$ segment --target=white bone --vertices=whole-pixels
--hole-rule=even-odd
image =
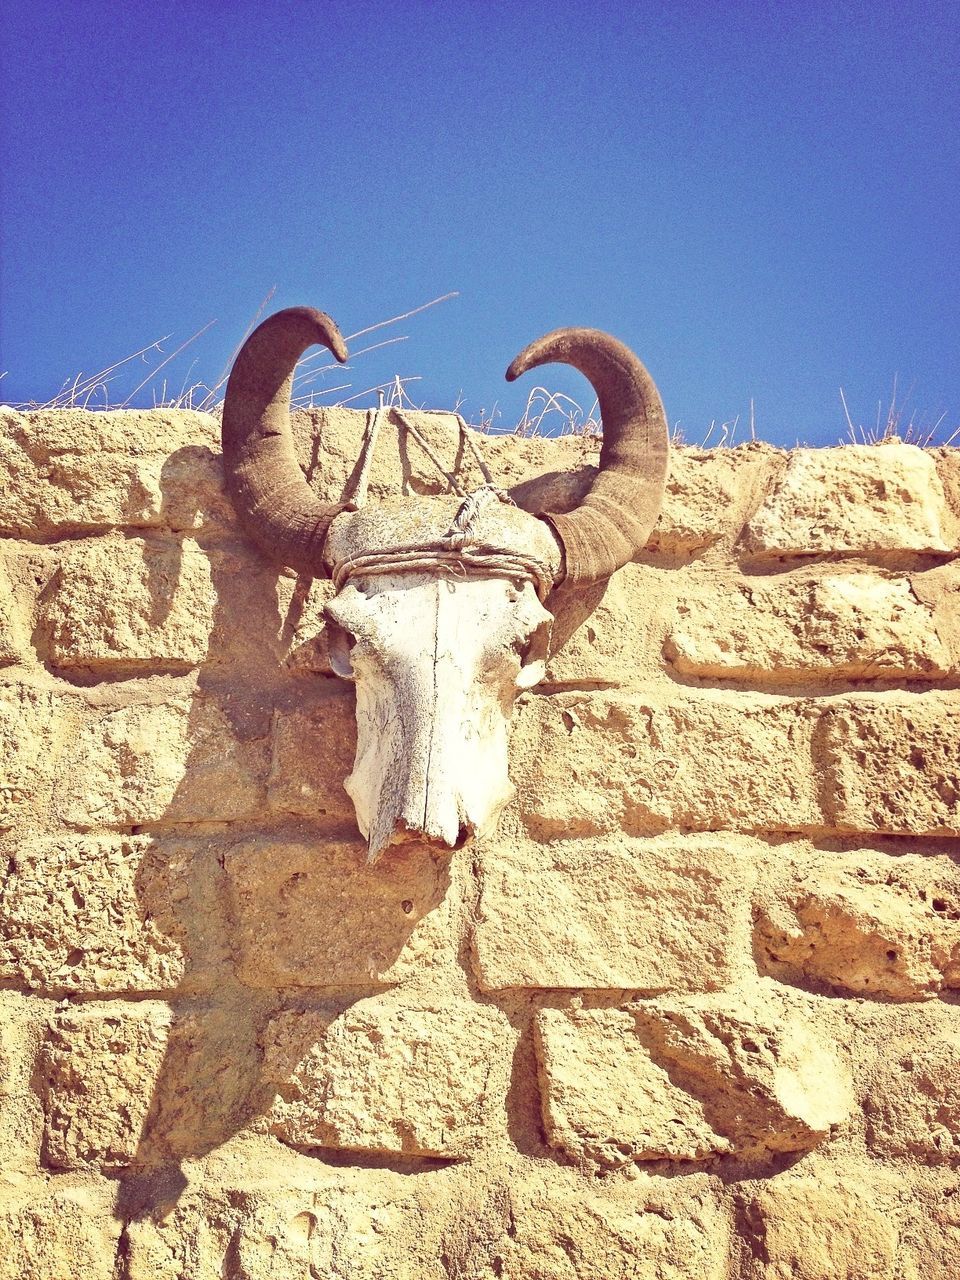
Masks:
[[[358,573],[345,583],[327,609],[333,669],[356,682],[358,743],[354,769],[346,782],[372,862],[392,843],[417,839],[454,848],[467,838],[490,829],[513,790],[508,774],[509,722],[516,694],[543,678],[552,620],[528,575],[491,574],[453,561],[422,570]],[[546,524],[511,508],[512,550],[519,544],[555,574],[560,553]],[[397,529],[389,527],[376,537],[381,546],[396,546]],[[360,514],[342,519],[358,521]]]

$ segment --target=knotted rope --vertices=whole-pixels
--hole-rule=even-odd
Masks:
[[[445,479],[450,490],[463,500],[448,530],[436,541],[404,544],[365,553],[341,562],[334,567],[332,577],[337,591],[353,576],[435,571],[461,579],[471,572],[511,579],[521,578],[532,582],[542,602],[553,586],[553,575],[547,566],[537,558],[475,540],[477,525],[485,511],[494,503],[516,506],[508,492],[495,484],[491,473],[462,417],[457,415],[461,440],[471,452],[486,482],[469,494],[465,491],[452,473],[448,472],[421,433],[400,411],[394,409],[400,424],[416,442]],[[382,407],[367,413],[359,469],[352,497],[357,508],[366,504],[372,455],[386,409]]]

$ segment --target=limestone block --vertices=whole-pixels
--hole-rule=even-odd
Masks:
[[[323,1147],[455,1159],[465,1157],[488,1137],[497,1107],[502,1109],[514,1036],[504,1015],[498,1010],[467,1001],[443,1000],[413,1005],[397,995],[359,1001],[339,1014],[316,1011],[280,1014],[269,1024],[264,1041],[264,1075],[278,1092],[268,1117],[270,1131],[287,1144],[300,1149]]]
[[[511,749],[511,774],[518,786],[519,811],[529,833],[540,840],[622,832],[652,835],[669,827],[753,831],[802,830],[823,824],[813,786],[810,758],[815,709],[804,701],[745,694],[703,694],[679,696],[602,692],[533,697],[518,707]]]
[[[781,455],[779,451],[761,443],[752,443],[733,448],[671,448],[670,463],[661,515],[648,544],[649,549],[670,556],[689,555],[721,541],[730,541],[742,524],[745,503]]]
[[[929,454],[934,460],[950,507],[955,516],[960,517],[960,448],[945,446],[928,450]]]
[[[613,575],[603,590],[594,589],[571,596],[558,591],[546,603],[555,615],[550,655],[544,683],[546,687],[609,687],[638,684],[663,672],[663,634],[666,620],[676,611],[676,573],[645,565],[629,564]]]
[[[648,544],[650,549],[669,556],[687,555],[733,535],[742,523],[744,502],[780,452],[766,445],[752,444],[733,449],[672,449],[662,514]],[[594,435],[524,436],[471,433],[498,485],[509,489],[520,507],[529,502],[536,481],[539,509],[566,512],[579,503],[595,477],[601,440]],[[326,501],[339,500],[350,477],[355,473],[366,419],[365,411],[332,408],[294,413],[292,423],[298,456],[316,492]],[[371,500],[392,493],[445,493],[447,483],[417,444],[409,440],[391,413],[381,428],[370,474]],[[405,412],[448,471],[468,490],[483,484],[483,475],[461,442],[454,415],[447,413]]]
[[[216,602],[209,559],[193,540],[159,542],[114,536],[70,543],[64,553],[56,583],[42,607],[39,627],[46,658],[57,669],[164,667],[182,670],[202,663],[207,656]]]
[[[0,1167],[8,1178],[15,1173],[35,1173],[38,1169],[42,1117],[39,1101],[33,1088],[33,1070],[45,1012],[44,1006],[38,1001],[11,991],[3,991],[0,995]]]
[[[177,822],[231,821],[259,813],[263,803],[268,747],[266,738],[240,737],[225,709],[212,697],[184,689],[155,702],[145,702],[102,711],[88,719],[71,744],[54,791],[54,809],[62,821],[81,829]]]
[[[859,850],[851,853],[803,857],[779,867],[762,886],[755,910],[755,952],[761,969],[783,981],[814,984],[846,993],[906,1000],[924,999],[960,985],[960,874],[953,860],[946,855],[898,856]]]
[[[744,1280],[883,1280],[899,1280],[899,1235],[895,1220],[865,1182],[856,1177],[837,1181],[831,1178],[795,1177],[788,1174],[769,1180],[746,1198],[743,1220],[749,1251]]]
[[[932,1182],[925,1187],[912,1189],[909,1214],[902,1217],[900,1251],[901,1273],[903,1280],[954,1280],[960,1272],[960,1178],[954,1170],[937,1169]]]
[[[279,709],[274,716],[271,765],[268,783],[268,807],[272,812],[293,814],[320,821],[343,824],[354,830],[356,826],[354,806],[343,785],[354,764],[357,735],[353,688],[345,684],[332,688],[323,700],[295,709]]]
[[[220,461],[218,422],[204,414],[173,410],[90,412],[81,410],[43,410],[23,414],[0,407],[0,531],[6,534],[48,537],[63,533],[116,526],[188,529],[234,525],[233,513],[224,490]]]
[[[46,1183],[38,1181],[0,1195],[0,1280],[114,1280],[117,1248],[121,1225],[112,1212],[113,1187],[82,1186],[51,1189]]]
[[[707,1118],[703,1103],[672,1081],[666,1069],[652,1060],[638,1033],[632,1011],[615,1009],[565,1011],[544,1009],[537,1015],[537,1054],[539,1062],[544,1125],[549,1143],[587,1166],[618,1167],[637,1161],[661,1160],[696,1161],[733,1150],[730,1140],[714,1130]]]
[[[838,553],[949,552],[956,544],[956,521],[949,510],[933,458],[916,446],[893,441],[877,446],[847,446],[830,449],[796,449],[772,489],[743,532],[741,546],[746,555],[759,559]]]
[[[495,842],[481,846],[481,892],[473,938],[473,961],[479,982],[486,991],[512,987],[575,989],[629,989],[651,993],[673,990],[714,990],[730,981],[738,954],[745,954],[745,907],[753,872],[751,845],[742,838],[707,833],[693,837],[669,836],[635,843],[622,837],[542,846]]]
[[[703,581],[684,595],[663,650],[669,662],[683,675],[742,680],[765,684],[811,679],[943,679],[953,671],[952,656],[938,633],[933,609],[914,595],[909,577],[864,570],[838,573],[833,570],[802,570],[783,575]]]
[[[601,443],[593,436],[528,437],[470,432],[500,487],[510,489],[542,475],[554,477],[565,495],[590,481]],[[315,491],[325,501],[339,501],[349,480],[355,475],[367,416],[365,410],[333,407],[293,413],[291,422],[297,455]],[[449,492],[446,479],[417,443],[400,426],[395,413],[389,411],[381,426],[369,476],[370,500],[397,493],[438,494]],[[447,473],[455,473],[462,487],[470,491],[485,482],[469,448],[464,448],[454,413],[405,411],[403,416],[416,427]]]
[[[193,1185],[163,1212],[131,1220],[124,1231],[125,1280],[320,1280],[421,1280],[466,1279],[475,1272],[442,1269],[441,1236],[444,1224],[476,1196],[471,1185],[458,1178],[457,1166],[431,1170],[430,1189],[419,1189],[420,1178],[380,1177],[375,1170],[365,1169],[359,1179],[321,1180],[303,1176],[305,1161],[271,1145],[271,1177],[265,1178],[259,1160],[247,1180]],[[475,1230],[483,1227],[474,1220],[469,1225]],[[431,1189],[438,1178],[443,1184],[436,1190]]]
[[[135,1158],[151,1105],[154,1085],[163,1061],[170,1015],[168,1007],[155,1002],[100,1002],[80,1008],[69,1009],[53,1017],[40,1057],[39,1069],[45,1112],[43,1155],[45,1166],[55,1169],[95,1168],[105,1171],[122,1169]]]
[[[542,1010],[537,1019],[537,1045],[543,1117],[548,1142],[587,1167],[618,1167],[637,1160],[703,1161],[724,1153],[752,1157],[811,1150],[848,1116],[852,1103],[851,1079],[835,1048],[800,1015],[765,997],[742,991],[694,1001],[636,1003],[622,1009]]]
[[[296,579],[280,575],[277,582],[277,591],[281,616],[284,620],[281,648],[282,661],[290,672],[297,676],[333,675],[328,648],[324,607],[336,593],[330,579]]]
[[[448,883],[448,860],[423,846],[407,845],[370,866],[359,838],[354,842],[314,841],[284,843],[259,839],[238,843],[224,853],[237,972],[242,982],[255,988],[339,986],[391,982],[405,972],[423,972],[449,951],[449,912],[442,906]]]
[[[692,1191],[678,1189],[677,1182],[643,1185],[629,1182],[623,1191],[602,1192],[581,1181],[576,1187],[518,1188],[512,1194],[508,1232],[502,1255],[502,1271],[493,1270],[488,1274],[504,1276],[505,1280],[527,1280],[531,1277],[572,1280],[728,1280],[729,1231],[711,1193],[701,1185]],[[683,1183],[700,1182],[698,1175],[688,1175]],[[463,1279],[482,1273],[466,1271]]]
[[[960,1033],[952,1026],[937,1025],[932,1034],[909,1034],[888,1044],[865,1099],[868,1142],[873,1151],[885,1156],[902,1157],[923,1165],[960,1164]]]
[[[0,980],[14,981],[35,991],[87,994],[205,988],[225,952],[221,914],[222,893],[216,843],[144,837],[62,835],[11,842],[5,852],[9,871],[0,889]]]
[[[23,620],[20,616],[19,604],[15,598],[12,585],[4,563],[0,559],[0,668],[19,661],[25,650],[26,644]]]
[[[818,733],[821,746],[818,754],[825,766],[824,806],[831,821],[839,830],[911,835],[960,835],[960,701],[954,696],[932,694],[839,700],[825,711]]]
[[[24,684],[0,684],[0,831],[28,821],[48,804],[52,779],[64,746],[76,729],[80,705],[78,701]]]
[[[260,1191],[230,1186],[181,1199],[172,1213],[132,1221],[125,1230],[126,1280],[220,1280],[226,1275],[241,1280],[305,1280],[312,1277],[333,1277],[331,1235],[338,1225],[325,1197],[319,1204],[316,1193],[267,1187]]]

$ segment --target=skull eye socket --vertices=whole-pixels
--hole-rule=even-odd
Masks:
[[[326,632],[328,653],[331,668],[336,675],[344,679],[353,680],[355,676],[352,659],[352,654],[356,641],[355,636],[328,615],[326,622]]]
[[[520,670],[516,678],[517,689],[529,689],[542,681],[545,675],[553,618],[548,616],[527,635],[518,639],[514,647],[520,659]]]

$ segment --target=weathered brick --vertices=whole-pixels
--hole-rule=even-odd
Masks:
[[[813,984],[852,994],[910,1000],[927,998],[960,985],[960,873],[951,856],[933,854],[896,856],[864,849],[842,853],[820,853],[807,849],[794,856],[780,849],[760,888],[755,906],[755,952],[761,969],[782,981]]]
[[[54,810],[65,823],[80,829],[122,827],[133,825],[235,820],[258,813],[262,806],[267,768],[268,743],[266,738],[240,737],[226,711],[215,698],[185,688],[156,702],[145,702],[92,713],[74,736],[54,791]]]
[[[64,553],[55,585],[49,592],[41,613],[39,632],[46,658],[56,669],[166,666],[181,670],[202,663],[207,656],[216,603],[209,558],[192,540],[158,542],[115,536],[71,543]]]
[[[635,1003],[621,1009],[542,1010],[536,1022],[543,1119],[549,1143],[587,1166],[618,1167],[638,1160],[700,1161],[731,1152],[752,1157],[814,1148],[847,1116],[853,1102],[850,1076],[834,1048],[796,1012],[741,988],[734,993],[692,1001]]]
[[[252,987],[322,987],[390,982],[406,971],[421,971],[439,961],[450,948],[443,925],[449,926],[448,911],[443,905],[448,882],[448,860],[425,847],[408,845],[384,856],[373,868],[366,863],[366,849],[357,838],[356,842],[318,841],[300,843],[257,840],[239,843],[225,853],[237,972],[242,981]]]
[[[848,446],[831,449],[795,449],[768,496],[744,529],[740,545],[746,555],[761,559],[836,553],[949,552],[956,544],[956,521],[948,507],[933,458],[918,447],[896,441],[877,446]]]
[[[901,1035],[887,1035],[879,1065],[874,1072],[864,1102],[869,1147],[880,1155],[904,1158],[921,1165],[960,1164],[960,1030],[954,1017],[948,1020],[940,1017],[921,1026],[914,1026]]]
[[[358,1002],[338,1015],[316,1012],[279,1014],[267,1029],[264,1047],[264,1075],[279,1093],[268,1116],[269,1130],[287,1144],[299,1148],[327,1147],[458,1159],[478,1147],[489,1134],[495,1107],[503,1105],[514,1037],[502,1012],[469,1001],[441,1000],[425,1004],[407,1004],[402,997],[386,996]]]
[[[0,407],[0,532],[33,537],[116,526],[186,529],[234,525],[234,516],[224,489],[218,439],[219,423],[205,414],[167,410],[97,412],[78,410],[40,411],[22,414]]]
[[[216,843],[138,837],[62,835],[7,843],[8,873],[0,889],[0,976],[34,990],[88,994],[161,991],[209,985],[209,974],[224,957],[225,942],[220,920],[222,893]]]
[[[353,688],[345,684],[340,687],[332,686],[324,699],[298,709],[277,711],[274,718],[271,765],[267,801],[270,810],[355,827],[356,821],[354,807],[342,784],[353,766],[356,749],[356,717]]]
[[[511,750],[511,773],[517,784],[520,813],[530,834],[542,840],[617,832],[652,834],[669,828],[795,831],[821,826],[822,820],[814,791],[810,755],[815,712],[808,702],[747,694],[655,695],[606,693],[568,693],[524,699],[518,708]]]
[[[801,570],[773,577],[701,578],[685,592],[666,641],[665,656],[682,675],[744,680],[767,685],[793,680],[941,679],[951,675],[955,662],[938,632],[933,608],[916,597],[909,577],[869,571],[839,572],[833,570]]]
[[[61,1012],[53,1017],[40,1057],[39,1070],[45,1115],[43,1158],[46,1166],[53,1169],[96,1169],[115,1172],[135,1159],[150,1110],[154,1086],[164,1059],[170,1016],[169,1007],[155,1002],[103,1002]]]
[[[802,1178],[783,1173],[744,1197],[743,1224],[749,1245],[745,1280],[886,1280],[899,1280],[899,1233],[890,1207],[874,1191],[865,1177],[845,1177],[842,1182],[828,1176]]]
[[[746,901],[753,875],[753,849],[741,838],[707,833],[693,837],[670,836],[640,842],[619,838],[538,846],[502,842],[483,846],[481,894],[473,938],[474,967],[484,990],[518,987],[573,989],[629,989],[651,993],[672,990],[713,990],[729,982],[739,956],[747,953]]]
[[[64,748],[75,731],[80,712],[80,701],[26,685],[11,683],[0,685],[0,831],[36,817],[48,804],[53,777]]]
[[[4,1192],[0,1199],[0,1280],[114,1280],[121,1224],[113,1212],[115,1189],[110,1185],[79,1185],[65,1188],[37,1180]]]
[[[931,693],[911,696],[896,694],[840,700],[825,710],[818,731],[818,759],[822,761],[824,807],[833,826],[842,831],[916,835],[960,835],[960,698]]]

